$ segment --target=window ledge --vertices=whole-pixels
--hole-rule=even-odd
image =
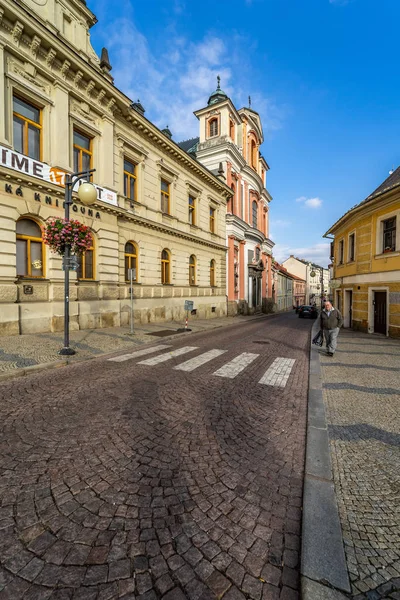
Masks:
[[[30,282],[35,282],[50,283],[50,279],[43,277],[20,276],[19,276],[17,276],[15,283],[20,283],[29,281]]]
[[[395,257],[400,256],[400,252],[398,251],[391,251],[393,252],[388,252],[379,254],[374,256],[375,259],[381,259],[389,257]]]
[[[162,212],[162,216],[165,217],[170,218],[168,219],[172,219],[174,218],[173,215],[172,215],[169,213]]]
[[[142,284],[136,281],[134,281],[131,283],[135,286],[136,285],[140,285]],[[130,285],[130,280],[125,280],[125,284],[127,285]]]
[[[87,279],[77,279],[76,282],[77,286],[79,284],[99,284],[100,282],[99,280]]]

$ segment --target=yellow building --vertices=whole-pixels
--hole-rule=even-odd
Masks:
[[[71,217],[90,227],[93,245],[81,258],[79,270],[70,274],[70,321],[72,330],[127,325],[130,312],[129,276],[133,274],[135,322],[183,320],[185,299],[193,300],[195,317],[218,317],[226,314],[226,203],[233,193],[226,184],[173,142],[169,129],[160,130],[146,118],[142,105],[126,97],[113,83],[107,49],[99,59],[91,46],[89,30],[97,21],[84,2],[76,0],[2,0],[0,7],[0,335],[54,331],[63,329],[64,299],[62,258],[45,247],[41,229],[51,217],[63,217],[64,174],[93,168],[98,200],[90,210],[82,205],[75,193]]]
[[[377,333],[394,337],[400,337],[400,168],[398,168],[369,196],[362,202],[351,209],[334,224],[326,233],[324,237],[334,236],[332,247],[333,276],[337,286],[335,291],[334,302],[344,315],[344,326],[370,333]]]

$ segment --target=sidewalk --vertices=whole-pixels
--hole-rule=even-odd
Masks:
[[[335,356],[331,358],[321,354],[323,396],[326,408],[334,481],[344,541],[346,559],[353,595],[358,599],[400,598],[400,341],[342,330]]]
[[[350,581],[351,593],[350,597],[356,600],[400,599],[400,342],[392,339],[342,330],[338,340],[338,348],[334,357],[329,357],[321,349],[319,356],[323,406],[325,410],[334,488],[338,509],[341,532],[343,536],[344,556]],[[321,433],[324,425],[319,425]]]
[[[91,330],[81,330],[70,333],[70,346],[77,351],[76,355],[68,357],[61,356],[57,353],[63,346],[63,333],[42,333],[33,335],[7,336],[0,337],[0,380],[8,376],[22,374],[42,368],[61,366],[66,364],[120,351],[128,350],[134,347],[145,344],[153,344],[165,339],[164,335],[150,335],[159,332],[177,337],[188,334],[183,333],[175,335],[178,329],[184,327],[185,323],[171,322],[162,322],[135,326],[133,336],[129,334],[129,327],[107,328]],[[210,319],[189,319],[188,327],[194,332],[199,332],[232,325],[245,323],[251,320],[268,316],[266,315],[246,316],[226,317]]]

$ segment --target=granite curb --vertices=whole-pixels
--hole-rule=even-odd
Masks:
[[[79,364],[83,362],[98,359],[102,359],[119,355],[128,352],[127,348],[120,348],[120,349],[91,356],[68,358],[50,362],[14,369],[0,374],[0,382],[15,378],[26,376],[42,371],[60,368],[70,365]],[[236,323],[230,323],[210,326],[197,330],[190,329],[189,332],[176,333],[171,325],[171,336],[165,336],[161,339],[154,339],[140,344],[140,348],[153,345],[162,344],[165,340],[170,338],[177,339],[187,337],[188,333],[192,335],[200,334],[206,331],[227,327],[234,327],[254,321],[263,319],[272,316],[277,316],[284,313],[270,313],[249,317],[248,320],[241,320]],[[159,325],[165,328],[166,322]],[[175,326],[175,323],[170,324]]]
[[[322,390],[322,381],[319,348],[311,344],[310,355],[306,459],[303,496],[302,546],[301,555],[301,587],[303,600],[339,600],[347,598],[342,592],[350,593],[351,591],[345,557],[342,533],[333,481],[328,432]],[[315,320],[312,330],[312,339],[319,330],[319,320]]]

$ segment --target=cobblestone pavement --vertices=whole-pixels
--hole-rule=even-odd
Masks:
[[[299,558],[309,356],[310,324],[291,315],[282,315],[241,325],[168,340],[169,352],[190,344],[194,349],[179,357],[175,351],[166,362],[140,364],[147,356],[117,362],[100,358],[58,371],[54,370],[0,383],[0,600],[105,600],[109,599],[168,600],[242,600],[299,600]],[[270,386],[259,382],[267,370],[270,374],[276,358],[295,359],[287,381],[280,379]],[[198,360],[195,370],[178,370],[173,367],[208,351],[209,362]],[[225,367],[225,376],[213,374],[229,362],[235,369]],[[155,348],[154,357],[168,352]],[[289,362],[281,363],[287,375]]]
[[[164,322],[145,325],[135,326],[133,336],[128,335],[129,327],[108,328],[89,330],[71,331],[71,346],[77,350],[77,354],[68,359],[74,361],[132,348],[133,346],[154,341],[150,334],[156,331],[170,330],[172,334],[184,324],[173,322]],[[63,332],[14,336],[0,336],[0,374],[9,372],[15,369],[28,367],[45,363],[56,362],[65,360],[65,356],[61,356],[57,353],[63,346]],[[190,326],[195,332],[245,322],[246,317],[233,317],[209,319],[198,319],[190,321]]]
[[[321,355],[324,390],[324,399],[326,404],[335,486],[344,538],[346,558],[354,597],[358,600],[364,599],[375,600],[382,598],[400,598],[400,368],[400,342],[386,338],[342,330],[339,337],[338,350],[333,358]]]

